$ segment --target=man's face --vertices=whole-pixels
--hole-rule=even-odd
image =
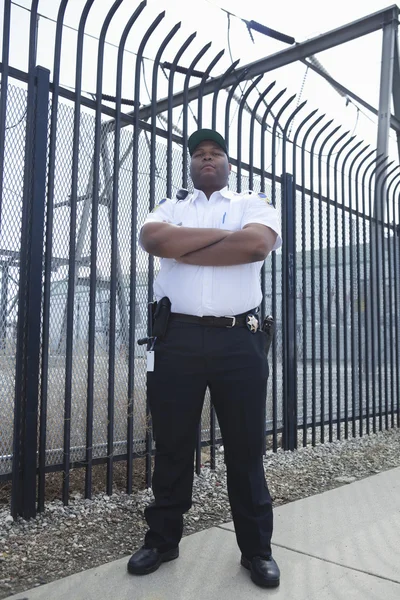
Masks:
[[[222,189],[227,185],[231,166],[228,161],[228,157],[219,145],[210,140],[205,140],[197,146],[191,158],[190,171],[191,178],[195,188],[202,190],[215,191]]]

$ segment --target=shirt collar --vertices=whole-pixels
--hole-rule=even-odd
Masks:
[[[228,189],[228,186],[225,186],[225,187],[218,191],[217,193],[218,193],[223,197],[227,199],[231,199],[233,197],[234,193]],[[194,202],[199,196],[201,192],[202,191],[195,188],[194,188],[191,200],[191,202]]]

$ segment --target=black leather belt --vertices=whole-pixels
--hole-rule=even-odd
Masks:
[[[230,328],[239,326],[240,327],[246,326],[246,317],[250,314],[257,314],[258,309],[254,309],[236,316],[226,316],[222,317],[206,316],[201,317],[197,316],[178,313],[170,313],[170,320],[175,321],[200,324],[207,327],[223,327]]]

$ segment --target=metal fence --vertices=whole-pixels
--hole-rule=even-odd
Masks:
[[[282,216],[284,247],[267,260],[261,276],[265,294],[261,314],[273,313],[278,328],[270,354],[271,373],[267,401],[265,429],[275,451],[280,444],[287,450],[400,425],[399,300],[399,252],[398,209],[400,169],[348,133],[342,133],[326,117],[298,102],[275,82],[265,82],[262,75],[248,79],[246,70],[239,72],[235,62],[210,88],[221,54],[212,57],[207,68],[199,72],[195,66],[210,52],[207,44],[186,67],[185,54],[195,35],[180,47],[171,63],[161,59],[178,26],[161,42],[153,64],[149,105],[145,105],[142,57],[149,38],[157,35],[161,14],[141,38],[132,79],[131,112],[121,94],[125,43],[132,28],[140,32],[141,2],[127,23],[119,44],[114,97],[102,97],[105,39],[111,20],[122,0],[113,3],[99,38],[95,101],[82,94],[82,69],[85,22],[94,0],[86,1],[77,36],[76,83],[74,93],[60,86],[60,59],[63,40],[63,19],[68,0],[60,1],[52,76],[35,62],[37,1],[32,2],[28,73],[18,71],[8,64],[11,1],[4,1],[3,56],[1,66],[0,139],[0,480],[12,480],[11,514],[29,517],[44,508],[46,472],[63,470],[63,501],[68,504],[70,469],[81,467],[86,471],[85,496],[91,497],[93,465],[107,464],[107,493],[112,493],[114,461],[126,460],[128,494],[132,491],[133,459],[146,455],[148,484],[151,476],[152,443],[145,385],[145,359],[136,341],[147,333],[147,304],[153,297],[153,280],[159,264],[138,247],[138,233],[147,214],[161,197],[173,196],[180,187],[189,187],[187,135],[199,126],[218,128],[228,141],[233,169],[230,184],[231,189],[266,191]],[[211,445],[211,465],[215,466],[215,448],[220,436],[215,416],[207,398],[198,439],[196,467],[200,468],[201,444]],[[168,77],[168,97],[159,102],[158,78],[162,71]]]

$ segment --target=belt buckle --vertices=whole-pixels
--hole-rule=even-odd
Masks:
[[[230,325],[226,325],[227,328],[231,328],[235,326],[236,322],[236,317],[234,316],[225,316],[225,318],[230,319],[232,319],[232,323]]]

